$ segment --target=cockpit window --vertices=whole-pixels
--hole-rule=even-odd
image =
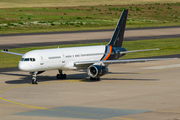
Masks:
[[[29,61],[29,58],[25,58],[24,61]]]
[[[35,58],[21,58],[20,62],[21,61],[30,61],[34,62],[35,60]]]
[[[35,58],[30,58],[30,61],[34,62],[35,60]]]
[[[20,61],[24,61],[24,57],[23,59],[22,57]]]

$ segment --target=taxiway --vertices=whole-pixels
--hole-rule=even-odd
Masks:
[[[99,81],[90,81],[86,73],[74,71],[67,71],[68,78],[65,80],[56,80],[55,76],[59,71],[48,71],[37,77],[40,82],[38,85],[34,85],[28,84],[31,82],[31,78],[28,73],[19,71],[5,72],[0,72],[0,113],[1,119],[8,120],[12,119],[41,120],[51,119],[56,120],[62,119],[65,120],[94,120],[98,119],[109,120],[150,120],[178,120],[180,117],[180,104],[179,100],[180,96],[180,83],[179,79],[180,75],[180,59],[176,60],[172,60],[158,61],[138,63],[122,64],[110,65],[109,68],[111,73],[106,75]]]
[[[93,31],[85,31],[65,32],[58,32],[42,33],[16,34],[4,35],[0,35],[0,40],[1,44],[0,45],[0,49],[9,48],[7,49],[26,47],[49,46],[52,45],[77,44],[94,43],[105,42],[109,42],[114,30],[97,30]],[[180,26],[176,26],[172,27],[168,27],[148,28],[125,29],[124,41],[142,40],[151,39],[155,39],[174,38],[179,38],[180,36]]]
[[[179,81],[180,73],[180,59],[174,60],[155,61],[139,63],[121,64],[110,65],[109,68],[110,73],[102,77],[101,81],[90,81],[86,73],[77,71],[67,71],[68,78],[65,80],[56,80],[55,76],[58,72],[57,70],[47,71],[37,77],[40,83],[37,85],[31,85],[31,78],[29,74],[25,72],[17,71],[17,68],[8,68],[0,69],[0,118],[4,120],[18,119],[35,120],[48,120],[50,119],[57,120],[61,119],[66,120],[97,120],[95,119],[111,120],[180,120],[180,104],[179,100],[180,96],[180,79]],[[41,46],[66,43],[66,42],[73,43],[72,39],[76,43],[89,43],[86,41],[98,41],[105,40],[109,41],[113,31],[100,31],[96,34],[94,33],[98,31],[61,33],[38,34],[24,35],[6,35],[0,37],[1,44],[0,49],[6,47],[10,48],[23,47]],[[170,28],[162,28],[142,29],[136,30],[132,29],[125,32],[125,39],[130,40],[143,39],[175,37],[179,37],[179,31],[180,27],[172,27]],[[177,57],[176,55],[168,57]]]

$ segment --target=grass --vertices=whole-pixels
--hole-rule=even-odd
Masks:
[[[179,1],[177,0],[86,0],[88,1],[84,0],[27,0],[29,1],[21,0],[1,0],[0,4],[0,8],[6,8],[23,7],[57,7],[62,6],[60,7],[69,6],[84,6],[91,5],[89,6],[102,5],[115,5],[119,4],[123,5],[130,4],[143,4],[158,3],[175,3]]]
[[[0,8],[0,34],[19,33],[45,32],[60,31],[71,31],[84,30],[105,29],[114,29],[124,8],[129,10],[126,28],[131,28],[148,27],[171,26],[180,26],[180,9],[179,11],[180,4],[179,2],[173,3],[165,3],[159,2],[153,3],[149,4],[145,4],[113,5],[107,5],[109,4],[103,5],[91,6],[57,7],[30,7],[4,8]],[[63,0],[67,2],[69,0]],[[154,1],[150,0],[148,1]]]
[[[128,50],[132,50],[147,49],[160,48],[160,50],[156,51],[141,52],[133,53],[126,54],[123,58],[123,59],[136,58],[145,57],[156,56],[167,55],[176,54],[180,54],[180,38],[169,38],[167,39],[160,39],[150,40],[128,41],[124,41],[123,46],[124,47]],[[88,46],[95,45],[104,45],[108,43],[93,43],[91,44],[82,44],[64,45],[58,45],[52,46],[39,47],[21,48],[11,49],[10,51],[12,52],[23,53],[23,54],[29,51],[39,49],[45,49],[54,48],[58,48],[58,46],[61,48],[68,47]],[[11,67],[17,67],[18,65],[18,63],[21,57],[20,56],[10,55],[11,54],[0,53],[0,68]]]

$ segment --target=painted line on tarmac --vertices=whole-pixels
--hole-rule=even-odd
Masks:
[[[38,107],[24,104],[19,103],[8,100],[1,97],[0,96],[0,100],[2,100],[13,104],[18,105],[25,107],[31,108],[42,109],[48,109],[46,108]],[[0,91],[1,94],[3,92],[6,91],[17,88],[28,86],[31,86],[29,85],[23,85],[19,86],[16,86],[10,87]]]
[[[146,67],[140,69],[156,69],[154,70],[162,69],[175,68],[179,68],[180,66],[180,64],[171,64],[173,65],[168,65],[160,66]]]
[[[148,73],[155,72],[164,71],[171,70],[180,69],[180,67],[176,68],[172,68],[162,69],[155,70],[145,71],[139,72],[135,72],[136,74],[141,73]],[[110,76],[117,76],[126,75],[130,75],[128,74],[116,74],[114,75],[107,75]]]
[[[96,114],[86,113],[79,112],[69,111],[58,110],[52,109],[41,107],[34,106],[20,103],[11,101],[3,98],[1,97],[0,96],[0,100],[2,100],[9,103],[16,104],[13,106],[20,106],[28,108],[32,108],[42,110],[58,111],[69,113],[82,114],[96,116],[100,116],[110,118],[114,118],[124,120],[134,120],[132,119],[131,119],[119,117],[108,116]],[[17,86],[8,87],[0,91],[0,93],[4,92],[5,91],[11,90],[17,88],[25,87],[27,86],[31,86],[31,84],[27,85],[23,85]],[[45,82],[43,83],[39,83],[43,85],[44,84],[51,83],[55,83],[53,82]],[[68,80],[66,81],[56,81],[59,82],[72,82]],[[75,81],[79,81],[81,80],[77,80]],[[9,105],[12,106],[14,105]],[[3,105],[5,105],[4,103]]]
[[[157,72],[170,70],[180,69],[180,67],[176,68],[172,68],[160,69],[156,70],[158,69],[149,71],[137,72],[140,73],[146,73]]]

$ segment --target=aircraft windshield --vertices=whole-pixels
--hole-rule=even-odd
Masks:
[[[21,61],[30,61],[34,62],[35,60],[35,58],[21,58],[20,62]]]

